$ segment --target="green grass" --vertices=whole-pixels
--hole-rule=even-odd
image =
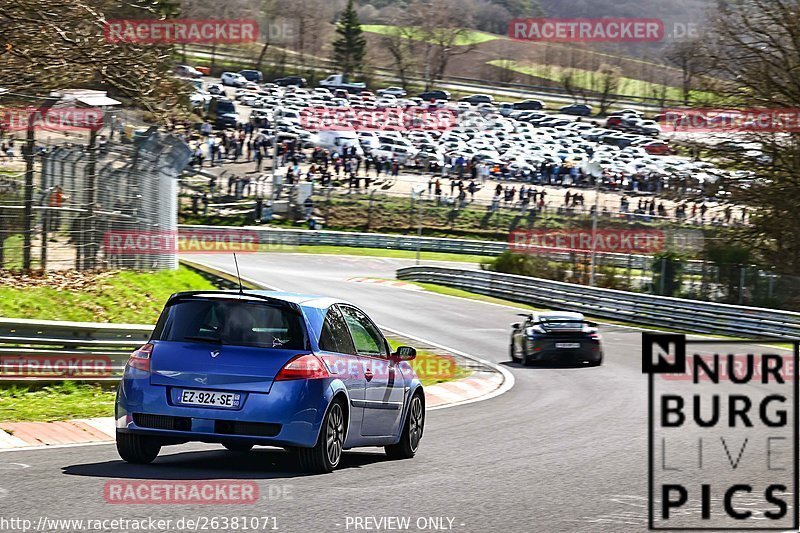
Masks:
[[[52,287],[0,288],[0,316],[11,318],[100,322],[154,324],[166,300],[172,293],[187,290],[206,290],[215,288],[211,283],[198,274],[184,267],[174,271],[147,272],[125,271],[116,273],[80,290],[60,290]]]
[[[0,388],[0,422],[39,421],[50,421],[113,416],[115,396],[115,389],[108,386],[77,384],[73,382],[65,382],[61,384],[39,387],[15,386]]]
[[[23,262],[23,234],[15,234],[6,238],[3,244],[4,250],[4,255],[3,268],[10,269],[18,269],[22,268]],[[32,257],[32,263],[33,267],[38,266],[39,262],[38,257]]]
[[[587,90],[599,90],[600,78],[596,71],[539,64],[524,64],[511,60],[490,60],[487,64],[506,69],[523,74],[553,81],[560,81],[564,72],[570,70],[574,73],[576,87]],[[627,77],[620,77],[619,88],[611,92],[627,96],[640,97],[660,97],[664,90],[667,99],[676,100],[682,100],[682,93],[679,88]],[[710,93],[694,91],[693,98],[707,98],[712,97]]]
[[[457,37],[454,43],[455,46],[463,46],[474,45],[502,38],[498,35],[494,35],[489,33],[468,29],[464,29],[462,33]],[[387,25],[362,25],[362,30],[366,32],[375,33],[383,35],[396,35],[399,27]],[[414,27],[403,27],[403,35],[415,40],[419,40],[429,42],[436,44],[436,39],[425,39],[421,31]]]
[[[376,248],[365,248],[330,246],[288,246],[277,248],[273,245],[262,245],[259,251],[266,252],[295,253],[307,253],[312,254],[366,256],[390,258],[416,259],[416,252],[408,250],[395,250]],[[478,263],[491,257],[487,256],[438,252],[429,252],[421,251],[420,260]]]

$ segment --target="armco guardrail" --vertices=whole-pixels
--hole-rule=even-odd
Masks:
[[[121,374],[132,350],[148,341],[153,326],[130,324],[111,324],[0,318],[0,358],[3,362],[0,380],[38,380],[35,375],[27,376],[31,369],[20,369],[15,366],[19,360],[35,361],[43,365],[48,364],[55,365],[70,361],[91,359],[105,362],[99,376],[86,377],[92,381],[101,381],[105,379],[117,379],[113,376]],[[79,373],[71,376],[71,379],[82,380]]]
[[[397,270],[397,279],[438,284],[517,302],[554,309],[582,312],[590,316],[692,332],[733,336],[742,338],[763,337],[800,339],[800,314],[789,312],[688,300],[591,287],[522,276],[483,271],[440,267],[414,266]]]
[[[0,381],[59,381],[66,379],[94,381],[115,380],[119,378],[132,351],[149,340],[153,326],[137,324],[113,324],[0,318]],[[18,370],[18,361],[31,361],[42,366],[62,365],[68,362],[93,360],[104,363],[101,377],[93,374],[81,377],[80,373],[63,377],[48,377],[36,376],[32,369]],[[231,273],[191,261],[182,259],[182,264],[211,278],[218,287],[233,288],[238,286],[238,278]],[[241,285],[247,289],[263,289],[268,287],[254,280],[244,277]]]
[[[326,230],[270,229],[257,226],[236,228],[232,227],[193,225],[180,225],[179,231],[195,230],[224,231],[244,231],[258,233],[259,243],[267,248],[286,246],[330,246],[371,248],[416,251],[418,246],[421,251],[492,256],[499,255],[509,249],[508,243],[499,241],[485,241],[449,238],[421,237],[414,235],[404,235],[334,231]],[[602,252],[598,252],[597,256],[600,264],[623,268],[649,270],[652,262],[651,256]],[[547,251],[539,254],[555,261],[570,261],[570,253]],[[695,274],[702,272],[702,263],[698,261],[687,261],[685,268],[686,273]]]

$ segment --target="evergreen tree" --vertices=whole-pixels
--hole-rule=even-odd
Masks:
[[[336,32],[339,36],[333,44],[334,52],[334,60],[344,75],[350,75],[363,69],[366,52],[366,42],[357,13],[355,9],[353,0],[348,0],[347,6],[337,21]]]

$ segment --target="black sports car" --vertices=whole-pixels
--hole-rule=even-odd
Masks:
[[[550,312],[519,315],[525,317],[525,321],[513,324],[510,346],[510,354],[512,361],[528,365],[534,362],[540,362],[599,365],[604,361],[600,335],[597,329],[597,324],[586,320],[582,314],[566,312]]]

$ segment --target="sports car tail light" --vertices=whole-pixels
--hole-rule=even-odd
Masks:
[[[590,333],[589,336],[590,339],[599,340],[600,340],[600,334],[598,333]]]
[[[301,354],[296,356],[285,365],[275,377],[275,381],[280,381],[302,379],[317,379],[329,377],[329,373],[322,361],[313,354]]]
[[[151,356],[154,346],[153,344],[147,343],[136,350],[132,353],[128,361],[128,366],[147,372],[150,371]]]

